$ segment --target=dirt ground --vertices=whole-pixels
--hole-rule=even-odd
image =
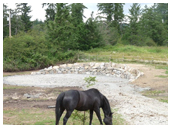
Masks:
[[[148,91],[142,92],[142,94],[148,97],[154,98],[160,100],[160,101],[162,100],[166,100],[167,102],[168,98],[168,78],[166,72],[165,74],[166,70],[162,69],[157,69],[153,66],[140,64],[127,64],[131,67],[137,68],[138,69],[144,73],[145,74],[136,80],[137,81],[132,82],[132,84],[142,87],[147,87],[152,88]],[[162,77],[163,76],[165,77]]]
[[[44,110],[50,109],[47,107],[50,106],[54,106],[56,101],[57,96],[62,92],[71,89],[75,89],[80,90],[80,88],[60,88],[49,88],[29,87],[15,86],[7,85],[3,85],[3,110],[17,110],[34,108],[38,108]],[[127,64],[128,66],[136,68],[143,72],[144,72],[144,76],[142,76],[132,83],[133,84],[142,87],[148,87],[152,88],[149,90],[160,91],[160,97],[161,99],[161,97],[166,99],[168,96],[168,77],[167,77],[162,78],[157,76],[166,75],[165,72],[167,70],[161,69],[157,69],[153,66],[146,65],[142,64]],[[29,74],[33,71],[28,71],[26,72],[22,72],[16,73],[12,72],[12,73],[7,72],[3,72],[4,76],[20,74]],[[4,123],[8,122],[9,118],[6,114],[3,114],[3,121]],[[143,94],[149,97],[152,97],[152,94],[148,93],[149,94],[145,93]],[[159,95],[158,93],[156,97],[158,97]]]
[[[141,64],[126,64],[129,66],[137,69],[143,72],[145,74],[139,78],[135,81],[132,83],[141,87],[149,87],[153,89],[160,89],[158,90],[163,89],[161,90],[165,89],[163,90],[168,91],[168,80],[167,76],[166,78],[161,78],[157,76],[163,76],[161,75],[165,76],[166,75],[165,72],[167,70],[159,69],[155,69],[154,66],[145,65]]]
[[[32,108],[37,108],[48,109],[48,106],[54,106],[56,101],[57,96],[62,92],[65,91],[72,89],[80,90],[80,88],[73,88],[69,87],[65,88],[61,87],[55,88],[48,88],[30,87],[24,87],[18,86],[4,85],[3,96],[3,109],[19,109]]]

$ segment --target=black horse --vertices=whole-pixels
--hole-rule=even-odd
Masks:
[[[64,118],[63,117],[63,122],[64,126],[66,124],[68,119],[71,115],[74,110],[75,109],[79,111],[83,111],[90,110],[90,120],[89,124],[91,125],[93,116],[93,112],[94,110],[99,120],[101,125],[103,124],[101,119],[100,112],[100,108],[102,108],[104,113],[104,120],[103,120],[106,125],[112,125],[112,114],[109,103],[106,97],[102,94],[96,89],[90,89],[86,91],[71,90],[64,92],[61,93],[58,97],[56,101],[56,107],[55,111],[56,117],[56,125],[60,124],[59,123],[60,118],[64,110],[66,109],[67,112]]]

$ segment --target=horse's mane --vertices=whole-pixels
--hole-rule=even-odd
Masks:
[[[105,114],[106,115],[107,114],[108,116],[111,112],[111,110],[109,102],[105,96],[103,94],[103,104],[102,108]]]

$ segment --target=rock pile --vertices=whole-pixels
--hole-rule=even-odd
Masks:
[[[142,75],[143,75],[143,73],[136,69],[130,67],[124,64],[118,64],[110,62],[108,63],[99,63],[92,62],[88,63],[80,63],[68,64],[64,64],[57,66],[51,66],[47,68],[41,70],[37,72],[33,72],[31,73],[32,75],[41,74],[81,74],[96,75],[100,75],[111,76],[118,77],[122,78],[129,79],[129,81],[133,81]]]

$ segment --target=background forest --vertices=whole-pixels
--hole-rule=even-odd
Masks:
[[[89,18],[84,22],[83,20],[84,14],[83,16],[84,9],[88,8],[81,3],[74,3],[70,4],[62,3],[43,3],[42,8],[46,8],[46,18],[45,22],[37,20],[31,21],[31,16],[28,15],[31,11],[31,7],[26,3],[16,4],[16,9],[14,10],[9,9],[7,5],[3,3],[3,71],[13,71],[30,70],[42,68],[59,63],[68,62],[73,62],[77,61],[77,56],[79,53],[79,51],[84,51],[91,50],[95,48],[102,48],[108,46],[114,47],[117,45],[121,45],[148,46],[168,46],[168,3],[156,3],[150,7],[145,6],[143,10],[139,4],[134,2],[129,10],[129,15],[127,16],[123,14],[123,7],[124,3],[98,3],[97,6],[100,12],[98,16],[94,17],[93,12]],[[11,33],[12,37],[9,39],[9,10],[11,14]],[[124,21],[125,16],[129,19],[129,23]],[[104,14],[103,18],[100,14]]]

